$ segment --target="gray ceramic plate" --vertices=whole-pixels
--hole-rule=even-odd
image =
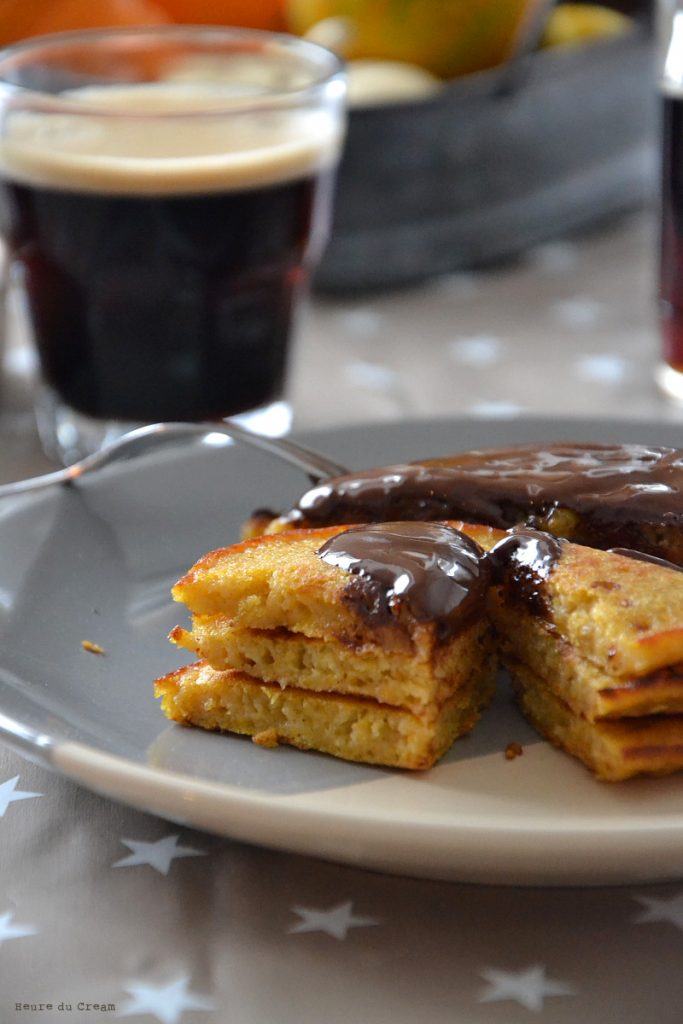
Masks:
[[[542,884],[573,884],[657,880],[683,876],[683,776],[611,786],[597,783],[582,766],[540,741],[519,716],[504,692],[470,737],[459,742],[434,770],[416,775],[351,764],[289,749],[264,750],[241,738],[203,733],[170,725],[162,716],[152,694],[152,679],[182,662],[164,637],[185,615],[169,598],[170,585],[201,553],[236,540],[241,520],[256,506],[285,504],[301,490],[303,480],[268,457],[251,451],[194,444],[108,470],[73,487],[0,505],[0,734],[20,749],[92,789],[171,819],[242,840],[383,870],[444,879]],[[538,440],[611,440],[677,444],[676,427],[638,423],[527,420],[501,421],[453,420],[344,429],[304,439],[355,468],[507,442]],[[524,756],[508,762],[502,752],[511,739],[523,744]],[[83,650],[83,639],[103,646],[104,657]]]

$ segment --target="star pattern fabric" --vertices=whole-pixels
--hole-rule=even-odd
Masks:
[[[211,1000],[189,990],[190,976],[183,975],[163,985],[155,985],[136,982],[129,983],[124,988],[131,998],[118,1012],[116,1016],[123,1017],[144,1014],[154,1015],[161,1024],[179,1024],[185,1011],[212,1011],[215,1007]]]
[[[18,774],[0,785],[0,819],[4,816],[11,802],[26,800],[42,796],[42,793],[18,790],[16,789],[20,776]]]
[[[288,929],[289,933],[294,934],[312,932],[323,932],[339,940],[346,939],[348,932],[351,928],[367,927],[379,924],[378,920],[373,917],[354,915],[352,901],[347,901],[325,910],[296,906],[291,909],[302,919]]]
[[[31,926],[23,925],[16,925],[12,924],[13,915],[10,911],[0,915],[0,945],[4,942],[14,939],[33,935],[37,933],[37,929]]]
[[[672,924],[683,932],[683,891],[671,897],[658,897],[638,896],[634,897],[645,909],[634,919],[636,923],[647,923],[666,922]]]
[[[479,996],[479,1002],[513,1001],[531,1011],[538,1012],[543,1010],[545,998],[552,996],[563,996],[574,995],[576,991],[572,985],[546,978],[545,967],[538,965],[515,972],[510,972],[489,968],[482,971],[481,975],[489,983]]]
[[[179,835],[173,834],[162,838],[154,842],[125,839],[120,840],[133,852],[127,856],[115,862],[112,866],[116,868],[149,865],[163,875],[167,875],[174,859],[186,857],[204,856],[206,852],[195,848],[178,845]]]

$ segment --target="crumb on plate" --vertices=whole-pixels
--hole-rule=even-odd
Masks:
[[[513,741],[508,743],[504,752],[506,760],[513,760],[523,754],[523,747],[517,742]]]
[[[88,640],[82,640],[81,643],[82,648],[86,651],[98,655],[104,655],[106,650],[98,644]]]
[[[257,745],[267,748],[274,748],[278,746],[278,735],[275,728],[268,728],[253,735],[252,740]]]

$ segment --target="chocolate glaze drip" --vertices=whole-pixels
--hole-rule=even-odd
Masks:
[[[414,620],[438,623],[442,638],[461,626],[483,606],[489,582],[489,568],[481,548],[466,535],[441,523],[391,522],[368,526],[353,527],[334,536],[323,544],[317,553],[324,561],[339,566],[354,575],[346,591],[346,598],[357,605],[361,614],[379,622],[395,621],[402,608],[406,608]]]
[[[294,524],[304,522],[314,525],[393,520],[427,520],[457,518],[507,529],[524,520],[529,526],[560,508],[571,508],[581,517],[582,525],[595,533],[594,546],[629,545],[631,524],[683,525],[683,450],[632,445],[553,444],[540,447],[530,445],[501,450],[468,453],[445,458],[379,468],[335,478],[308,490],[285,518]]]
[[[532,614],[546,618],[550,611],[546,593],[546,583],[561,556],[563,542],[549,533],[528,529],[518,529],[511,531],[485,555],[491,567],[492,582],[501,586],[504,600],[516,603],[524,603]]]
[[[523,527],[514,527],[486,553],[467,535],[443,523],[402,521],[352,527],[333,536],[317,551],[320,558],[351,573],[355,577],[347,587],[346,596],[364,616],[378,622],[396,621],[396,615],[404,606],[415,620],[438,623],[442,639],[453,634],[482,609],[490,584],[498,586],[506,603],[522,603],[534,615],[547,618],[551,611],[547,593],[547,582],[562,556],[564,541],[547,532]],[[609,549],[613,553],[679,571],[683,568],[665,560],[633,549]]]

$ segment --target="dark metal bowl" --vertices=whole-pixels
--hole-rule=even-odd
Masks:
[[[511,95],[497,95],[498,72],[491,71],[451,82],[432,100],[353,110],[339,176],[333,234],[315,283],[320,291],[343,291],[392,287],[460,269],[482,267],[512,258],[532,245],[570,233],[647,202],[653,194],[656,163],[656,113],[652,43],[648,30],[639,26],[626,35],[580,47],[538,51],[530,59],[521,87]]]

